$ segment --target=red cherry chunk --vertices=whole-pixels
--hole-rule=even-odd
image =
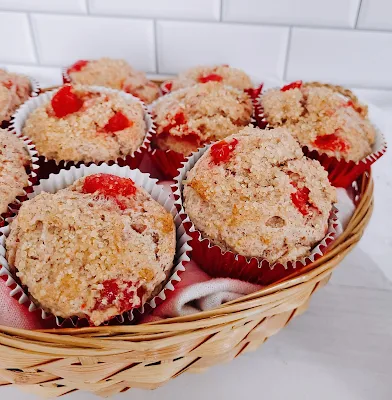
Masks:
[[[104,310],[113,306],[117,307],[120,314],[126,311],[130,310],[135,307],[139,307],[141,303],[142,296],[140,296],[141,293],[138,288],[136,291],[132,282],[122,282],[129,286],[120,290],[117,279],[110,279],[102,282],[103,288],[100,292],[100,297],[96,301],[94,308],[94,310]]]
[[[172,81],[168,81],[163,84],[163,88],[168,92],[170,92],[172,89],[173,83]]]
[[[7,80],[2,82],[1,81],[2,86],[3,86],[8,89],[11,89],[13,85],[13,82],[11,80]]]
[[[300,81],[296,81],[282,87],[280,90],[283,92],[293,89],[297,88],[301,88],[303,82],[301,81],[303,80],[298,80]]]
[[[117,198],[118,196],[131,197],[136,193],[137,189],[132,180],[128,178],[124,178],[109,174],[94,174],[86,177],[83,184],[82,192],[86,194],[92,194],[97,193],[98,195],[102,195],[107,198],[110,198],[114,200],[122,210],[126,209],[126,205]]]
[[[350,147],[348,143],[340,137],[333,133],[334,134],[321,135],[316,137],[315,141],[313,142],[314,146],[320,149],[325,150],[337,151],[342,152],[346,152],[348,151]]]
[[[110,118],[107,124],[103,128],[106,132],[110,133],[114,132],[121,131],[133,125],[133,121],[130,121],[124,114],[120,112],[116,112],[114,116]]]
[[[77,95],[72,92],[72,87],[68,85],[63,87],[52,97],[51,103],[54,113],[56,117],[61,118],[76,112],[80,110],[83,105],[83,100],[78,97]]]
[[[293,203],[300,212],[303,215],[307,215],[309,212],[309,196],[310,190],[306,187],[302,187],[304,188],[297,188],[297,192],[291,193],[291,199]],[[290,183],[295,187],[297,187],[297,186],[294,182]]]
[[[238,140],[234,138],[229,142],[222,141],[215,144],[211,146],[211,157],[213,162],[218,165],[218,164],[226,162],[230,159],[231,156],[233,151],[237,145],[238,144]]]
[[[67,74],[73,73],[74,72],[78,72],[82,70],[89,62],[90,61],[84,60],[80,60],[76,62],[73,65],[67,69]]]
[[[198,77],[198,81],[201,83],[205,83],[210,81],[221,82],[223,79],[223,77],[217,74],[212,73],[212,74],[207,75]]]

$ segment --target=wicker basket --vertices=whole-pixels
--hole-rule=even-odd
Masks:
[[[286,326],[291,319],[305,311],[313,293],[327,283],[334,269],[359,241],[370,218],[373,206],[373,182],[370,174],[365,173],[358,182],[360,195],[356,210],[344,233],[334,242],[330,251],[308,268],[280,283],[276,283],[257,292],[225,304],[219,308],[185,317],[166,319],[160,322],[130,326],[110,326],[33,331],[0,326],[0,385],[14,384],[29,392],[46,397],[55,397],[77,390],[88,391],[105,397],[133,388],[154,389],[185,372],[200,372],[216,364],[229,361],[242,353],[254,350],[270,337]]]

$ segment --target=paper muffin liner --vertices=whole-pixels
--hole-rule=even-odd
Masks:
[[[31,90],[30,97],[28,98],[33,98],[38,96],[41,92],[41,88],[39,82],[34,78],[28,76],[29,81],[30,80],[31,86]],[[11,119],[8,121],[1,121],[0,128],[4,129],[8,129],[11,123],[12,120],[12,116]],[[19,106],[20,107],[23,105]]]
[[[144,119],[146,123],[146,133],[143,142],[133,154],[117,158],[116,160],[106,160],[98,162],[86,162],[80,161],[76,162],[71,160],[63,160],[59,162],[47,159],[45,156],[39,155],[39,162],[41,169],[41,177],[46,178],[52,173],[57,173],[62,169],[68,169],[73,166],[88,165],[96,164],[99,165],[103,163],[112,164],[117,164],[121,166],[128,166],[131,168],[138,168],[145,154],[148,150],[152,136],[155,132],[155,129],[152,118],[145,104],[138,98],[130,94],[113,89],[99,86],[85,86],[86,90],[94,92],[109,93],[116,93],[129,102],[136,102],[142,105],[144,112]],[[10,128],[17,136],[22,136],[23,127],[31,112],[50,101],[58,89],[56,89],[41,94],[29,100],[20,107],[13,116],[11,123]]]
[[[33,191],[33,186],[37,184],[38,180],[38,176],[40,168],[38,162],[38,154],[34,145],[27,137],[19,137],[20,140],[24,142],[25,147],[29,154],[31,162],[29,167],[28,176],[28,183],[23,189],[23,193],[17,196],[13,202],[8,205],[8,211],[0,215],[0,227],[6,226],[12,216],[13,217],[20,207],[21,203],[27,199],[28,194]],[[11,131],[9,134],[12,135]]]
[[[163,150],[158,148],[154,143],[155,136],[153,135],[151,141],[146,157],[150,159],[152,169],[148,171],[155,177],[164,180],[172,180],[178,175],[178,171],[182,164],[186,160],[186,156],[173,150]],[[252,97],[254,91],[258,93],[261,89],[263,85],[261,85],[253,89],[249,89],[245,90],[252,102],[252,114],[249,123],[253,125],[255,121],[254,106],[254,101]],[[149,105],[148,110],[152,116],[152,111],[156,104],[162,101],[163,97],[156,100]],[[189,88],[182,88],[175,91],[176,93],[187,90]],[[235,90],[241,94],[240,90],[226,85],[227,87]],[[165,98],[172,95],[172,93],[168,93]],[[156,131],[156,123],[154,119],[154,126]]]
[[[323,167],[327,170],[329,180],[333,186],[346,188],[361,175],[365,172],[370,170],[371,165],[377,161],[387,150],[387,143],[385,138],[374,122],[370,120],[375,129],[376,133],[375,141],[372,146],[372,152],[368,155],[359,161],[348,161],[329,156],[325,153],[318,152],[317,150],[310,150],[307,146],[303,146],[302,149],[305,155],[312,159],[318,160]],[[272,129],[265,117],[261,101],[261,91],[258,97],[254,104],[255,110],[255,117],[257,126],[262,129]]]
[[[95,164],[88,166],[72,167],[68,170],[63,170],[58,174],[51,174],[49,179],[41,180],[39,185],[34,187],[29,199],[33,198],[41,192],[55,193],[60,190],[69,186],[78,179],[90,175],[100,173],[106,173],[132,179],[136,185],[143,188],[173,216],[176,227],[176,253],[173,267],[168,278],[158,293],[138,309],[134,309],[116,317],[106,324],[117,324],[128,323],[134,320],[136,310],[140,315],[155,308],[165,300],[167,291],[174,291],[176,285],[181,279],[181,274],[185,271],[187,262],[189,262],[192,249],[189,243],[190,237],[186,231],[176,207],[174,199],[163,186],[157,184],[157,180],[152,178],[147,174],[135,169],[131,169],[127,166],[109,165],[104,163],[99,166]],[[42,319],[55,318],[55,326],[88,326],[87,319],[76,317],[67,318],[55,317],[41,308],[29,297],[27,289],[23,288],[18,279],[13,275],[5,257],[6,253],[5,241],[10,232],[10,226],[0,227],[0,276],[6,276],[7,286],[15,286],[10,295],[14,297],[19,296],[18,302],[28,307],[31,312],[40,310]],[[10,223],[16,217],[10,217]]]
[[[264,259],[250,258],[221,249],[218,245],[213,244],[208,238],[204,238],[200,231],[196,228],[184,209],[182,192],[183,190],[183,180],[186,179],[187,172],[192,169],[195,164],[208,149],[212,145],[209,145],[192,154],[183,165],[175,179],[175,183],[172,187],[176,201],[176,205],[183,221],[183,223],[187,231],[192,238],[192,260],[199,264],[201,268],[210,275],[214,277],[228,277],[262,285],[268,285],[285,278],[287,276],[306,267],[309,268],[314,261],[318,259],[326,253],[328,247],[336,237],[338,225],[337,208],[333,206],[330,214],[327,232],[325,236],[311,251],[310,255],[293,262],[269,264],[271,263]]]

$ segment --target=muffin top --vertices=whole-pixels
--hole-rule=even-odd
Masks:
[[[110,87],[118,90],[122,90],[139,98],[146,103],[150,103],[159,97],[160,92],[157,84],[147,79],[145,73],[136,70],[124,60],[119,59],[101,58],[102,59],[88,61],[84,60],[79,60],[66,70],[70,78],[72,83],[87,85],[94,85]]]
[[[306,146],[311,150],[316,150],[321,153],[325,153],[329,156],[339,159],[358,161],[370,154],[372,150],[371,147],[375,140],[375,129],[367,118],[367,107],[360,105],[356,105],[348,98],[328,87],[315,87],[298,81],[279,89],[271,89],[261,96],[261,103],[268,124],[273,127],[284,126],[294,133],[302,146]]]
[[[172,216],[143,189],[136,186],[132,180],[108,174],[96,174],[77,180],[73,185],[54,194],[42,193],[23,204],[17,217],[11,224],[9,236],[6,241],[7,260],[17,271],[17,275],[41,307],[57,316],[66,318],[72,316],[87,317],[91,324],[98,325],[124,312],[142,306],[153,294],[155,289],[164,282],[172,266],[175,252],[175,227]]]
[[[324,238],[328,229],[328,222],[333,202],[336,201],[335,190],[329,183],[327,174],[318,161],[307,159],[293,136],[287,129],[281,128],[263,131],[255,128],[247,127],[238,133],[212,145],[202,156],[188,173],[183,188],[184,207],[191,220],[204,237],[208,238],[223,250],[250,257],[267,260],[271,263],[293,261],[309,255],[312,247]]]
[[[253,85],[249,76],[242,70],[225,65],[218,65],[216,66],[200,66],[194,67],[182,72],[175,78],[166,83],[167,88],[172,91],[192,86],[198,83],[217,82],[241,90],[250,89]]]
[[[209,82],[204,84],[200,84],[174,92],[161,98],[153,105],[152,110],[157,127],[156,131],[155,144],[163,150],[173,150],[184,155],[188,155],[204,144],[218,140],[237,132],[251,122],[252,104],[250,97],[245,93],[236,89],[222,85],[216,82]]]
[[[0,123],[3,121],[9,121],[17,108],[30,97],[32,87],[29,79],[25,76],[13,73],[8,73],[7,71],[0,69]]]
[[[28,175],[27,171],[31,164],[31,158],[23,142],[14,135],[5,130],[0,129],[0,214],[7,212],[8,205],[14,201],[16,197],[24,194],[24,187],[28,186]]]
[[[28,117],[23,128],[23,134],[33,140],[40,155],[58,162],[62,160],[91,162],[108,161],[133,154],[143,143],[147,129],[144,117],[145,112],[141,104],[137,101],[124,99],[120,93],[99,92],[86,86],[75,86],[65,85],[57,91],[49,102],[35,109]]]

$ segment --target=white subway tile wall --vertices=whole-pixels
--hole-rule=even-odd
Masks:
[[[223,20],[228,21],[253,22],[259,23],[272,24],[301,25],[341,27],[354,27],[355,25],[360,0],[254,0],[227,0],[223,2]]]
[[[227,63],[245,70],[257,81],[272,79],[277,82],[298,79],[316,79],[343,84],[373,93],[381,91],[384,98],[391,98],[392,89],[392,0],[163,0],[0,0],[0,66],[35,76],[44,85],[55,85],[61,81],[60,68],[77,60],[104,56],[125,58],[137,68],[153,74],[173,74],[196,64]]]

